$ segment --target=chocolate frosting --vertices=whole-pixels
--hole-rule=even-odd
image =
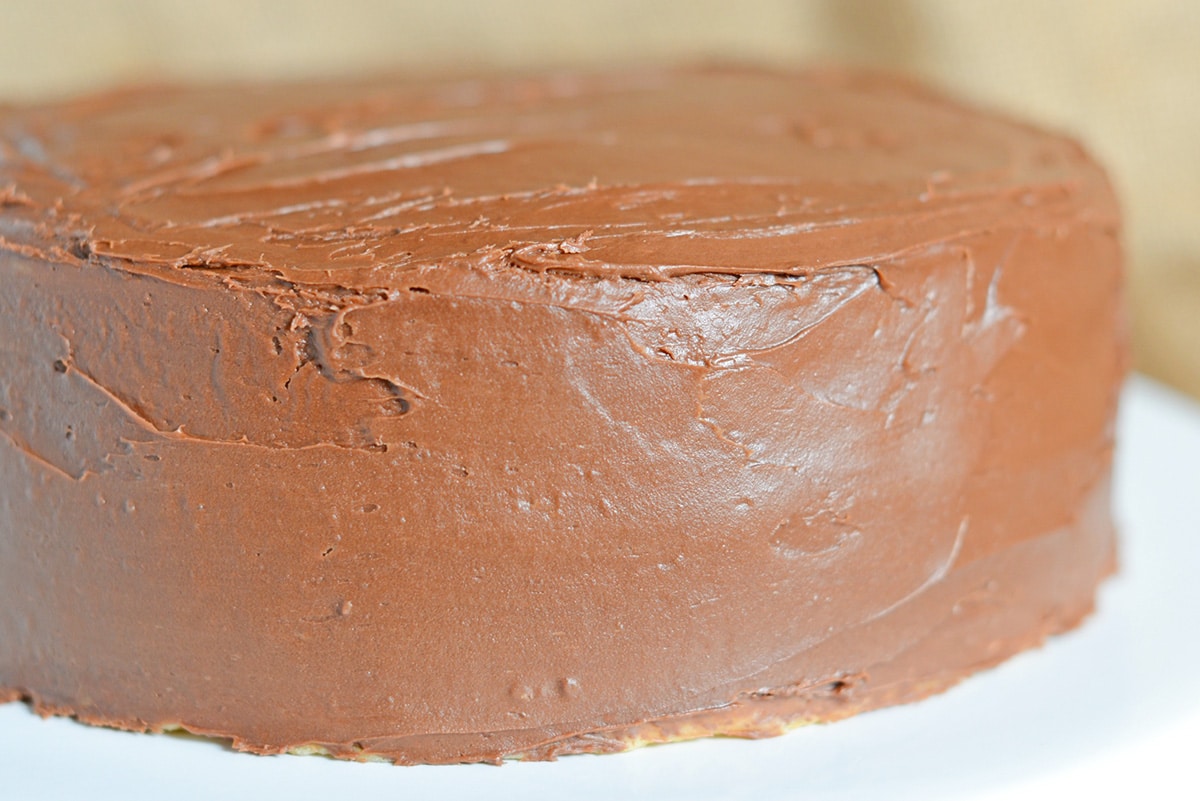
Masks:
[[[242,748],[432,763],[544,756],[716,733],[756,736],[925,696],[1081,620],[1113,559],[1109,480],[1116,391],[1125,367],[1116,207],[1104,175],[1072,141],[967,108],[897,79],[841,72],[687,69],[636,72],[127,90],[0,114],[0,699],[26,697],[40,710],[119,727],[226,735]]]

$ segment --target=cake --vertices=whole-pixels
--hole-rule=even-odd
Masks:
[[[1082,621],[1115,560],[1109,497],[1114,414],[1124,365],[1118,213],[1106,176],[1075,142],[874,73],[721,68],[472,77],[362,79],[298,84],[135,88],[0,112],[0,698],[97,725],[228,737],[239,750],[423,763],[537,759],[717,734],[757,737],[928,696]]]

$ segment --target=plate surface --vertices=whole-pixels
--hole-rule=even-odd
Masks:
[[[314,757],[256,757],[234,753],[221,744],[187,736],[141,735],[87,727],[65,719],[41,720],[22,704],[0,705],[0,796],[17,801],[60,799],[364,798],[683,799],[932,799],[1060,799],[1066,797],[1200,797],[1200,777],[1192,768],[1200,738],[1200,447],[1200,407],[1141,377],[1128,384],[1120,419],[1116,503],[1122,532],[1121,573],[1102,588],[1097,614],[1084,627],[973,678],[948,693],[910,706],[878,711],[832,725],[810,727],[770,741],[708,740],[642,749],[620,755],[568,757],[554,763],[398,768],[389,765],[345,763]]]

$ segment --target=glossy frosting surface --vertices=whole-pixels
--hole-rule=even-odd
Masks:
[[[4,127],[4,172],[38,207],[62,199],[53,224],[62,235],[79,234],[95,255],[176,268],[256,268],[309,284],[388,285],[396,272],[459,259],[599,275],[671,275],[685,273],[802,273],[823,267],[872,262],[1006,223],[1069,221],[1086,211],[1111,223],[1113,207],[1081,208],[1078,197],[1104,183],[1098,172],[1078,169],[1084,158],[1075,144],[956,106],[922,89],[878,76],[814,73],[804,78],[761,71],[698,70],[518,78],[505,81],[437,80],[199,90],[136,90],[9,116]]]
[[[622,748],[634,743],[721,732],[753,736],[927,695],[1079,621],[1114,560],[1108,489],[1116,390],[1124,369],[1116,208],[1104,176],[1072,141],[962,107],[910,84],[877,76],[701,69],[471,79],[385,79],[326,85],[132,90],[0,113],[0,600],[0,694],[89,721],[149,730],[180,725],[259,752],[317,749],[348,757],[443,762]]]

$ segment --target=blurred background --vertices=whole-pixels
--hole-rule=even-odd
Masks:
[[[1200,3],[1193,0],[651,0],[434,0],[430,2],[363,0],[0,0],[0,103],[42,100],[117,83],[170,79],[199,80],[320,76],[402,68],[628,64],[716,58],[786,64],[829,62],[869,65],[908,73],[976,103],[999,108],[1077,135],[1108,166],[1124,202],[1137,368],[1200,397]]]

